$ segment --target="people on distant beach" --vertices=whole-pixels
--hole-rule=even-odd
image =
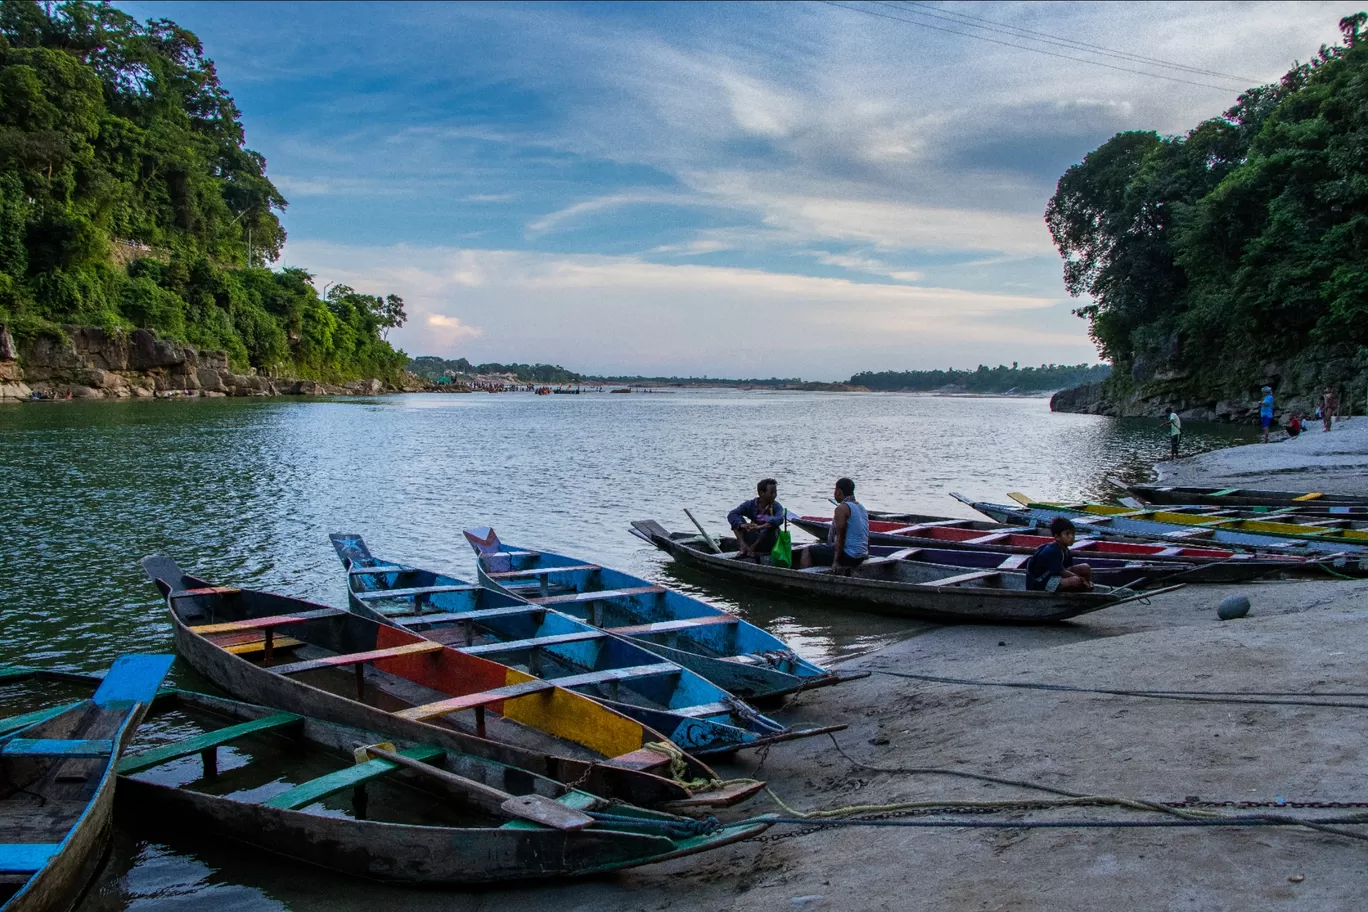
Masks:
[[[1273,422],[1274,410],[1274,398],[1271,386],[1264,386],[1261,391],[1262,397],[1260,404],[1260,419],[1263,431],[1263,443],[1268,443],[1270,426]]]
[[[833,496],[837,504],[826,544],[816,544],[805,547],[798,552],[800,568],[829,564],[834,573],[846,573],[866,560],[869,553],[869,525],[868,514],[864,506],[855,500],[855,484],[850,478],[842,477],[835,482]]]
[[[1324,430],[1328,432],[1332,429],[1332,420],[1337,411],[1337,399],[1334,392],[1331,387],[1327,386],[1322,394],[1320,404]]]
[[[1170,458],[1176,459],[1178,457],[1182,425],[1181,420],[1177,413],[1175,408],[1170,407],[1169,411],[1168,420],[1170,443]]]
[[[742,503],[728,514],[728,522],[738,541],[738,558],[742,559],[768,555],[773,548],[785,516],[784,509],[777,501],[777,481],[772,478],[766,478],[757,483],[757,496]]]
[[[1033,591],[1062,592],[1092,591],[1091,567],[1086,564],[1075,564],[1069,549],[1076,539],[1076,527],[1067,517],[1057,516],[1051,521],[1050,530],[1053,540],[1038,548],[1026,564],[1026,588]]]
[[[1303,431],[1303,424],[1299,413],[1293,411],[1286,426],[1286,428],[1289,438],[1296,438]]]

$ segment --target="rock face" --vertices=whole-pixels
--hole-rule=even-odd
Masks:
[[[118,398],[251,396],[357,394],[372,395],[386,391],[383,382],[373,379],[355,382],[342,389],[310,380],[279,380],[251,373],[234,374],[225,351],[201,352],[187,344],[161,340],[145,329],[122,334],[97,328],[66,326],[64,339],[41,335],[18,346],[6,328],[0,326],[0,399],[27,399],[33,392],[57,398]]]

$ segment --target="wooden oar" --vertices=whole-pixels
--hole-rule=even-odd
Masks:
[[[559,830],[568,831],[583,829],[594,822],[592,817],[540,795],[515,796],[501,790],[376,746],[368,745],[363,748],[366,753],[440,780],[458,789],[500,802],[500,810],[509,817],[528,821]]]
[[[695,517],[689,509],[685,507],[684,511],[689,518],[700,532],[713,553],[718,554],[723,553],[720,547],[711,535]]]

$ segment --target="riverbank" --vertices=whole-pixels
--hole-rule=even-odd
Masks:
[[[1195,456],[1156,464],[1155,470],[1164,484],[1304,490],[1368,496],[1368,419],[1357,417],[1336,422],[1331,432],[1324,432],[1319,424],[1294,439],[1287,439],[1285,432],[1275,430],[1270,444],[1258,443],[1212,451]]]

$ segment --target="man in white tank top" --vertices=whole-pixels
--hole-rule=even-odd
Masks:
[[[833,573],[848,573],[851,568],[858,566],[868,557],[869,533],[867,510],[854,499],[854,482],[848,478],[839,478],[834,487],[833,498],[837,503],[829,536],[829,543],[810,545],[799,551],[799,569],[829,564]]]

